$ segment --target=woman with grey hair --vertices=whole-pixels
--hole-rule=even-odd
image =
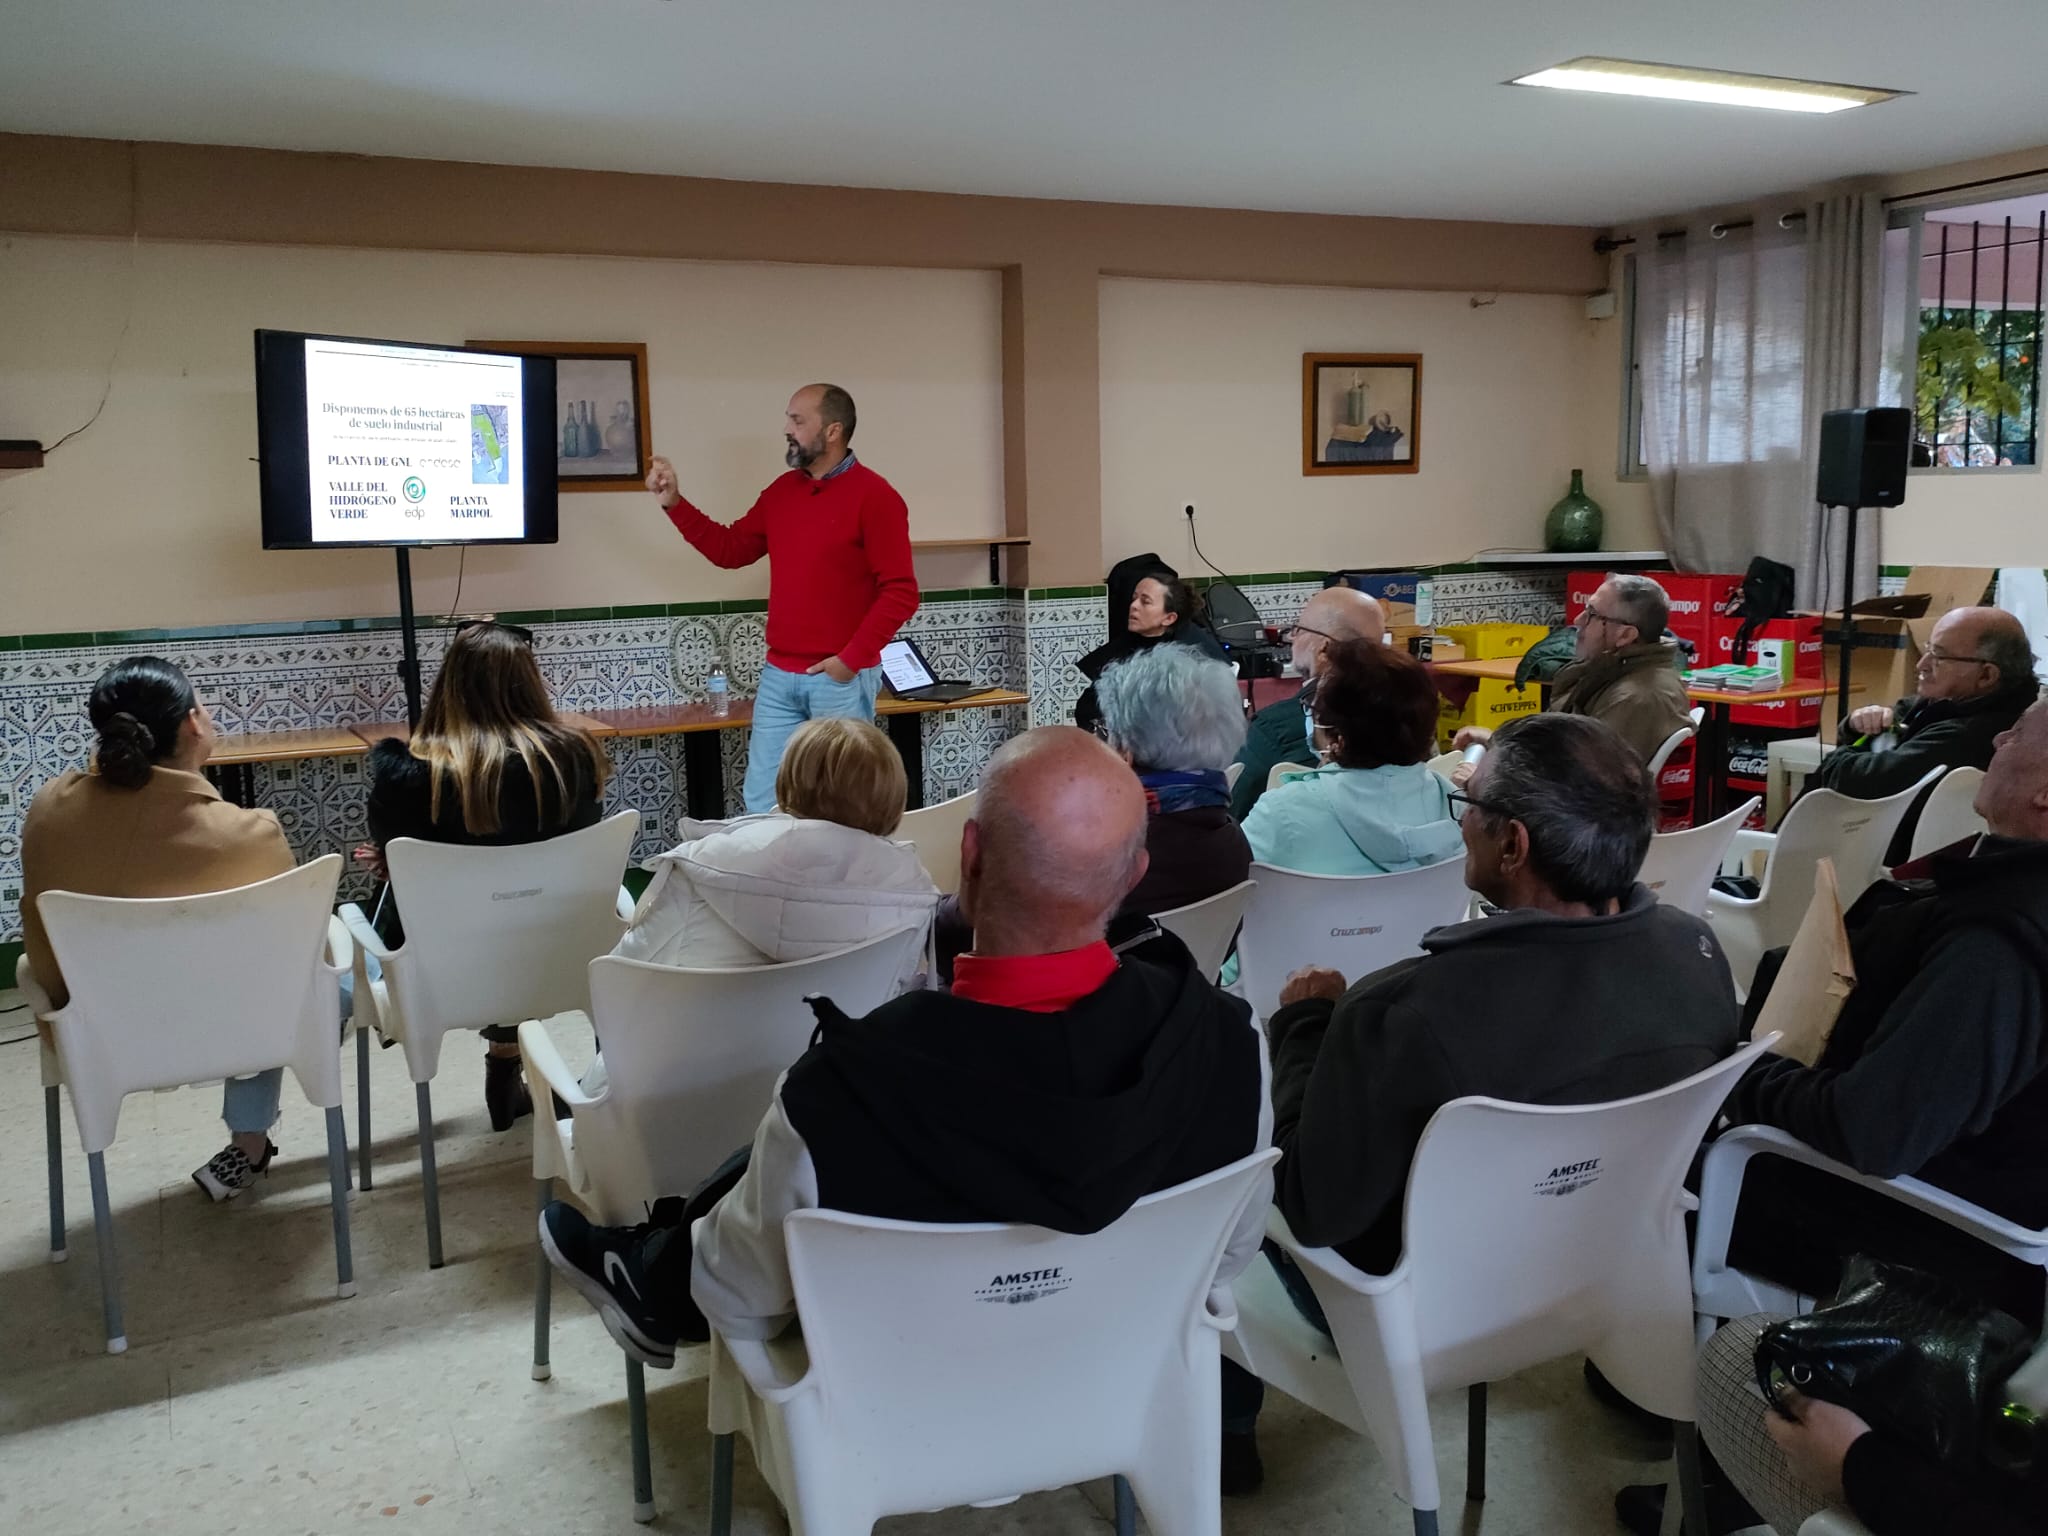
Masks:
[[[1241,748],[1247,725],[1233,667],[1186,646],[1159,646],[1107,668],[1097,683],[1102,735],[1133,767],[1145,789],[1150,813],[1147,836],[1148,870],[1123,904],[1124,913],[1153,914],[1205,899],[1246,879],[1252,850],[1230,812],[1226,768]]]

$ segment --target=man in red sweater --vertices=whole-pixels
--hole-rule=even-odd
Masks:
[[[770,484],[743,518],[729,526],[718,524],[680,496],[672,464],[655,457],[646,483],[680,533],[715,565],[736,570],[769,556],[771,571],[766,635],[767,654],[754,704],[743,800],[750,814],[773,808],[778,764],[790,735],[808,719],[834,717],[874,719],[881,648],[915,612],[919,604],[904,501],[885,479],[857,461],[849,446],[857,422],[853,397],[838,385],[813,384],[798,391],[788,403],[785,428],[787,473]]]

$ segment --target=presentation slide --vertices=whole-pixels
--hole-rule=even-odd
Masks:
[[[311,543],[447,542],[526,537],[520,358],[309,338],[304,342]]]

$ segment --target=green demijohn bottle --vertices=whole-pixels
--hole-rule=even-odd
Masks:
[[[1571,473],[1570,492],[1551,507],[1545,521],[1544,542],[1546,550],[1553,552],[1583,553],[1599,550],[1602,541],[1604,517],[1602,508],[1584,492],[1582,470],[1574,468]]]

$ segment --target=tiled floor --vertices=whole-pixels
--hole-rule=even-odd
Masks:
[[[534,1245],[525,1128],[493,1136],[483,1116],[477,1049],[450,1042],[437,1088],[447,1267],[426,1269],[408,1082],[397,1050],[375,1055],[377,1186],[350,1198],[360,1294],[335,1300],[320,1117],[287,1081],[279,1164],[253,1195],[212,1207],[185,1176],[223,1141],[212,1089],[131,1098],[108,1160],[132,1346],[121,1358],[104,1355],[85,1165],[66,1117],[70,1262],[47,1264],[41,1102],[33,1044],[0,1045],[0,1532],[39,1536],[437,1530],[473,1535],[631,1531],[623,1363],[598,1322],[565,1287],[556,1287],[552,1381],[529,1380]],[[1652,1447],[1589,1402],[1569,1361],[1494,1388],[1489,1500],[1462,1502],[1462,1396],[1437,1405],[1450,1531],[1526,1536],[1613,1532],[1609,1500],[1617,1484],[1659,1474]],[[1259,1497],[1225,1504],[1226,1532],[1408,1532],[1371,1447],[1276,1393],[1262,1431],[1269,1485]],[[659,1530],[705,1529],[709,1458],[701,1366],[687,1354],[674,1373],[649,1372]],[[1005,1508],[887,1521],[884,1532],[1080,1533],[1108,1528],[1108,1485],[1099,1484],[1029,1497]],[[787,1527],[741,1448],[735,1530],[777,1534]]]

